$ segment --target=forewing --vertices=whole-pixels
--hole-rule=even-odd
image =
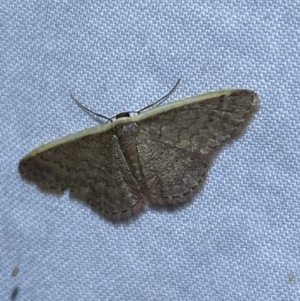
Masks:
[[[26,179],[37,184],[40,188],[56,192],[63,191],[69,188],[75,196],[88,202],[97,210],[109,218],[117,218],[126,217],[139,210],[144,202],[145,198],[134,178],[131,173],[119,147],[118,141],[111,130],[95,134],[89,135],[54,146],[41,152],[33,151],[33,156],[29,155],[20,161],[19,168],[21,175]]]
[[[208,154],[217,147],[233,135],[242,125],[247,118],[257,105],[258,99],[254,92],[246,90],[232,90],[231,94],[226,94],[201,100],[197,101],[197,97],[195,97],[193,102],[188,104],[183,99],[182,105],[161,113],[153,115],[138,123],[142,132],[147,132],[153,141],[160,141],[179,148],[203,154]]]
[[[160,203],[176,203],[188,200],[197,189],[204,179],[207,168],[207,161],[211,152],[234,134],[243,123],[256,106],[257,100],[256,96],[253,92],[245,90],[235,90],[216,97],[211,97],[207,99],[193,98],[193,103],[187,103],[183,99],[182,104],[168,110],[164,110],[160,113],[154,114],[142,120],[137,122],[140,130],[137,139],[140,160],[143,167],[143,171],[149,193],[149,200]]]

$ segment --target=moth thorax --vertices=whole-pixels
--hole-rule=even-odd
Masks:
[[[138,149],[137,146],[136,137],[139,131],[139,130],[138,126],[134,123],[129,123],[125,124],[122,124],[118,126],[117,125],[116,132],[119,141],[120,147],[131,171],[136,179],[140,182],[141,182],[143,178],[141,168],[139,157]]]

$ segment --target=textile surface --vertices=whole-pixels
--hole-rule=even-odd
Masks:
[[[0,5],[1,58],[0,63],[1,164],[0,239],[0,300],[173,300],[300,300],[300,205],[299,198],[300,176],[300,124],[299,120],[300,70],[300,1],[191,1],[92,1],[53,1],[3,0]],[[45,193],[22,180],[17,169],[19,160],[35,147],[74,132],[96,125],[98,121],[79,108],[70,98],[71,92],[88,108],[103,115],[112,116],[123,111],[138,110],[160,98],[170,90],[179,77],[182,82],[167,102],[213,90],[228,88],[245,88],[257,91],[262,104],[242,135],[222,148],[211,165],[204,187],[191,202],[178,208],[150,207],[128,222],[112,223],[92,211],[88,206],[71,198],[68,193],[58,196]],[[16,266],[20,269],[17,276],[12,277],[11,273]]]

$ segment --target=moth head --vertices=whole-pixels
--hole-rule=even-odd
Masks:
[[[123,112],[118,114],[114,117],[117,119],[124,117],[130,117],[130,113],[128,112]]]

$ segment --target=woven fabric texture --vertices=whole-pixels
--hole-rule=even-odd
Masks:
[[[300,86],[300,1],[194,1],[190,0],[170,1],[54,1],[3,0],[0,5],[1,58],[0,63],[1,164],[0,175],[1,198],[0,205],[0,300],[33,300],[219,300],[300,300],[300,205],[299,198],[300,176],[300,108],[299,104]],[[211,165],[205,185],[192,202],[178,208],[150,207],[133,219],[123,223],[112,223],[93,212],[89,207],[71,198],[67,192],[61,196],[47,194],[22,180],[17,169],[19,160],[35,147],[68,134],[96,125],[97,121],[77,106],[70,98],[71,92],[87,107],[106,116],[112,116],[122,111],[137,110],[158,99],[170,90],[179,77],[181,83],[168,102],[208,91],[227,88],[246,88],[256,91],[260,97],[261,107],[241,137],[223,147]],[[11,273],[16,266],[20,269],[17,276],[12,277]]]

